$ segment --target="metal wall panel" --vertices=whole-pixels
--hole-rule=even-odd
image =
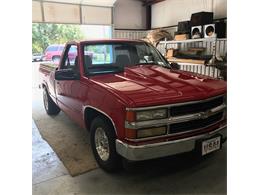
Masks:
[[[146,31],[148,30],[138,30],[140,31],[136,30],[114,30],[113,35],[114,38],[118,38],[135,39],[140,39],[146,37],[147,33],[151,30]],[[172,27],[168,28],[162,28],[162,29],[166,30],[173,36],[174,36],[174,32],[178,31],[177,30],[177,27]]]
[[[147,34],[148,31],[144,31],[128,30],[114,30],[113,33],[113,38],[117,38],[132,39],[140,39],[144,38]]]
[[[197,73],[203,75],[209,76],[215,78],[220,78],[220,75],[221,71],[215,67],[211,66],[199,65],[180,65],[180,69],[186,71]]]
[[[204,47],[206,50],[205,54],[213,54],[213,42],[211,41],[204,41],[207,39],[202,39],[203,41],[194,42],[190,42],[184,43],[186,42],[180,43],[167,43],[167,45],[166,47],[164,42],[159,43],[157,47],[158,50],[163,54],[165,54],[166,50],[166,49],[171,48],[183,50],[186,50],[191,47]],[[216,54],[224,57],[227,52],[227,39],[225,38],[220,38],[218,39],[217,39],[215,48],[216,50]]]
[[[117,0],[114,5],[114,27],[120,29],[146,29],[146,8],[141,1],[135,0]]]
[[[227,17],[227,0],[213,0],[213,8],[214,16],[215,20],[217,18],[223,18]]]

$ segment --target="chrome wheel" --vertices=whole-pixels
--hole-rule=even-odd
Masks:
[[[48,109],[48,98],[46,90],[43,91],[43,96],[44,106],[47,111]]]
[[[104,161],[108,160],[110,153],[108,138],[105,133],[104,129],[100,127],[98,127],[95,132],[95,144],[96,150],[100,158]]]

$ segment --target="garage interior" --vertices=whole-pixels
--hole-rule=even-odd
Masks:
[[[42,100],[42,91],[39,87],[39,62],[32,62],[32,88],[32,106],[33,110],[32,123],[32,190],[34,195],[47,194],[177,194],[227,194],[227,171],[226,144],[224,144],[222,150],[203,158],[199,158],[190,153],[128,164],[124,164],[124,170],[114,174],[110,174],[100,169],[93,159],[87,140],[89,135],[66,116],[63,112],[54,117],[47,116],[44,112],[44,108]],[[226,35],[227,13],[227,0],[36,0],[32,0],[32,23],[91,25],[111,26],[111,37],[121,39],[143,39],[150,42],[166,57],[169,62],[177,62],[182,70],[209,76],[218,79],[226,80],[227,54],[227,39]],[[200,13],[201,21],[211,20],[202,24],[192,24],[192,14]],[[213,26],[215,34],[206,35],[207,24]],[[197,38],[192,33],[196,28],[200,31]],[[156,37],[161,31],[168,35]],[[190,48],[203,48],[198,51]]]

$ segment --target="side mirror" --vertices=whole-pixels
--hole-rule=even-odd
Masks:
[[[170,63],[171,68],[173,69],[180,70],[180,65],[177,63]]]
[[[79,80],[80,78],[80,74],[71,69],[62,69],[64,70],[60,69],[62,70],[56,70],[55,73],[55,80]]]

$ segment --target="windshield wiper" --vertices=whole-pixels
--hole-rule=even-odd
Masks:
[[[178,69],[178,68],[177,69],[175,65],[172,66],[171,64],[167,65],[163,63],[159,63],[161,64],[154,62],[145,62],[143,63],[138,63],[134,65],[156,65],[160,66],[164,68],[171,69],[171,70]],[[178,66],[178,64],[176,65]]]
[[[177,63],[170,63],[169,66],[171,70],[180,70],[180,65]]]
[[[145,62],[141,63],[137,63],[134,65],[160,65],[158,63],[154,62]]]
[[[119,66],[108,66],[104,67],[105,66],[101,67],[96,67],[90,70],[89,69],[87,75],[105,74],[112,73],[116,73],[123,72],[124,70],[124,68]]]

